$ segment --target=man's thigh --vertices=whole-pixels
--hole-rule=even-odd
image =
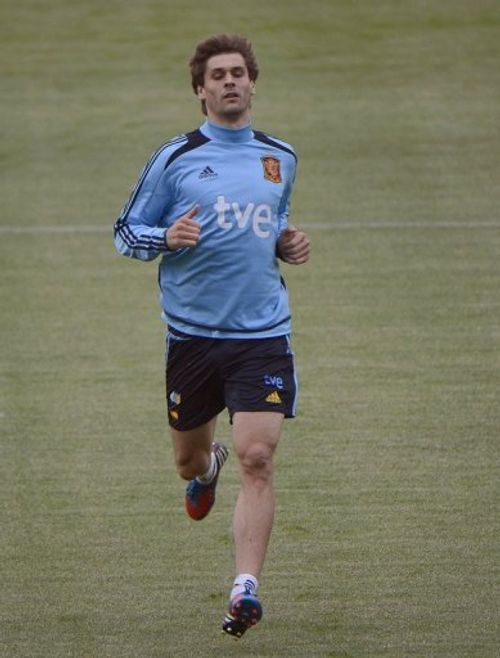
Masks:
[[[236,412],[233,416],[232,435],[233,433],[233,443],[236,454],[242,460],[255,450],[259,451],[264,457],[273,455],[280,439],[284,420],[283,414],[275,412]]]

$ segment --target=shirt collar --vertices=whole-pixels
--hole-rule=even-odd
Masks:
[[[213,123],[207,120],[200,128],[201,132],[212,140],[230,143],[241,143],[250,141],[253,137],[253,133],[250,123],[240,128],[226,128]]]

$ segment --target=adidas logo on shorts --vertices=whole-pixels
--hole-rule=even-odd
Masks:
[[[268,395],[265,399],[265,401],[270,403],[273,404],[281,404],[282,400],[280,396],[277,391],[274,391]]]

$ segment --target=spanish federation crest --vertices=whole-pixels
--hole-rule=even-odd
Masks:
[[[280,165],[280,161],[278,158],[271,156],[261,157],[264,171],[264,178],[269,181],[275,183],[281,183],[282,181]]]

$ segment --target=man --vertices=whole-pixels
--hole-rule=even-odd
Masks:
[[[115,225],[115,243],[120,254],[148,261],[161,256],[159,275],[164,319],[167,325],[167,405],[177,471],[188,482],[185,499],[187,514],[196,521],[205,518],[214,504],[217,480],[228,455],[226,447],[215,441],[216,416],[227,406],[231,419],[234,450],[238,460],[241,484],[233,518],[236,576],[222,630],[237,638],[262,618],[262,607],[256,593],[273,523],[274,505],[272,477],[274,452],[280,437],[284,418],[295,416],[296,386],[293,356],[290,343],[290,316],[287,291],[279,270],[278,258],[293,265],[307,262],[310,242],[304,233],[288,225],[289,200],[295,175],[296,157],[291,146],[250,127],[251,101],[259,71],[251,45],[243,36],[217,35],[199,44],[190,63],[193,88],[208,119],[200,128],[165,143],[149,160],[130,198]]]

